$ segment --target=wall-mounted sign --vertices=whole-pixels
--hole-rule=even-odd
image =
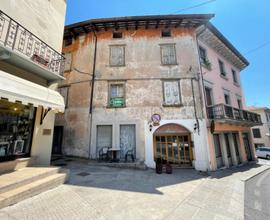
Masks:
[[[43,135],[51,135],[52,130],[50,129],[43,129]]]
[[[154,126],[158,126],[160,122],[161,118],[162,117],[158,114],[153,114],[151,117],[151,119],[153,123]]]

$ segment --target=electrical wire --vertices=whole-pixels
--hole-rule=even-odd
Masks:
[[[177,13],[188,10],[202,6],[207,4],[212,3],[218,0],[208,0],[210,1],[203,2],[199,4],[185,8],[178,10],[172,13]]]

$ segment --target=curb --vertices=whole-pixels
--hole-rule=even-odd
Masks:
[[[270,169],[270,166],[265,165],[261,166],[263,167],[263,169],[254,174],[250,175],[246,177],[244,177],[240,180],[244,182],[245,182],[253,178],[266,171]]]

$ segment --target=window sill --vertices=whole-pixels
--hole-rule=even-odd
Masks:
[[[161,66],[177,66],[179,64],[177,63],[174,63],[170,64],[161,64]]]
[[[220,74],[220,77],[226,80],[228,80],[227,76]]]
[[[162,104],[163,107],[181,107],[184,105],[182,104]]]
[[[109,64],[109,67],[125,67],[126,65],[127,64],[119,65],[115,65]]]
[[[201,61],[201,65],[205,68],[210,71],[212,70],[211,64],[207,65],[206,63],[202,62]]]
[[[107,109],[113,109],[118,108],[116,109],[121,108],[126,108],[126,105],[117,107],[111,106],[106,106]]]

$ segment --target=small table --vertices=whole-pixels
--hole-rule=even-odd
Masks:
[[[120,152],[120,148],[109,148],[108,151],[111,152],[111,157],[112,157],[110,161],[111,162],[119,162],[119,159],[117,157],[117,152]]]

